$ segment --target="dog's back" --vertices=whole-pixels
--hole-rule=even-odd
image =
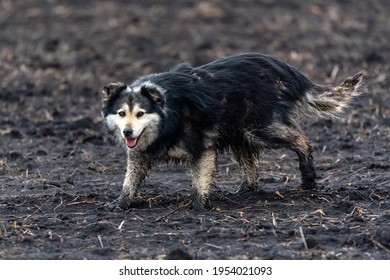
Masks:
[[[276,148],[282,146],[290,147],[289,143],[300,140],[285,139],[287,134],[293,130],[300,131],[299,125],[308,114],[310,118],[335,117],[346,106],[352,97],[359,94],[365,78],[365,73],[360,73],[345,81],[338,87],[316,85],[295,68],[275,57],[261,54],[249,53],[223,58],[197,68],[192,68],[187,65],[180,65],[171,71],[175,73],[192,74],[191,89],[180,91],[183,97],[191,96],[189,103],[194,104],[194,116],[198,115],[202,123],[208,124],[214,129],[218,147],[221,151],[229,148],[238,149],[248,148],[252,153],[256,153],[263,148]],[[349,88],[343,87],[348,80]]]
[[[275,144],[267,128],[276,121],[288,125],[292,122],[295,122],[294,117],[295,105],[303,99],[306,91],[314,86],[311,82],[294,68],[273,57],[259,54],[245,54],[219,60],[201,67],[196,70],[208,73],[206,82],[214,85],[212,93],[223,97],[223,113],[221,118],[220,137],[221,146],[229,145],[240,146],[244,143],[253,144],[248,146],[257,149],[264,145],[271,146]],[[261,141],[253,141],[252,136],[260,137]]]

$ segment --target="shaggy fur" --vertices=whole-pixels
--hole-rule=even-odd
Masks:
[[[182,64],[167,72],[145,76],[140,78],[128,86],[122,83],[111,83],[104,88],[102,114],[109,135],[126,148],[128,159],[127,170],[121,195],[113,204],[125,208],[130,205],[136,189],[143,181],[155,161],[163,161],[182,163],[187,162],[192,168],[192,180],[196,193],[196,201],[205,207],[209,207],[208,195],[216,166],[217,154],[228,150],[232,152],[243,170],[242,190],[256,190],[259,178],[259,174],[255,163],[261,151],[268,148],[287,148],[293,150],[298,156],[303,188],[314,188],[316,176],[312,155],[312,148],[300,128],[299,123],[307,117],[312,118],[334,117],[344,109],[353,97],[361,93],[366,74],[361,72],[347,79],[337,87],[316,85],[293,67],[272,56],[257,54],[243,54],[223,58],[197,68]]]

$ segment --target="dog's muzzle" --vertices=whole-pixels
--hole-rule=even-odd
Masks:
[[[123,134],[125,138],[125,142],[126,146],[130,148],[134,148],[137,145],[138,141],[138,137],[133,137],[133,129],[129,128],[127,128],[123,130]]]

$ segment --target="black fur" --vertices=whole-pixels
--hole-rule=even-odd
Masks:
[[[216,153],[231,150],[243,169],[244,177],[242,188],[256,189],[258,177],[255,162],[261,149],[285,147],[295,151],[299,159],[303,186],[312,189],[315,185],[315,173],[310,146],[299,127],[300,120],[306,115],[321,117],[334,115],[340,111],[353,95],[357,95],[364,80],[365,74],[357,74],[338,87],[322,86],[313,83],[296,69],[274,57],[260,54],[243,54],[220,59],[197,68],[193,68],[186,64],[181,64],[168,72],[142,77],[130,85],[130,90],[124,90],[123,85],[118,83],[120,94],[111,88],[118,99],[121,95],[130,103],[137,99],[147,109],[157,113],[161,118],[158,128],[158,138],[143,150],[130,152],[139,155],[139,160],[147,161],[151,167],[153,160],[176,160],[170,158],[169,151],[177,147],[184,149],[187,155],[186,160],[193,165],[202,164],[205,158],[205,151],[211,150]],[[115,112],[114,100],[106,98],[103,104],[103,117]],[[201,194],[203,203],[207,204],[207,193]],[[139,92],[133,91],[140,88]]]

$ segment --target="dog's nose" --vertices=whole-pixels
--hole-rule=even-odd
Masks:
[[[126,138],[130,138],[133,134],[133,130],[130,128],[125,128],[123,131],[123,133]]]

